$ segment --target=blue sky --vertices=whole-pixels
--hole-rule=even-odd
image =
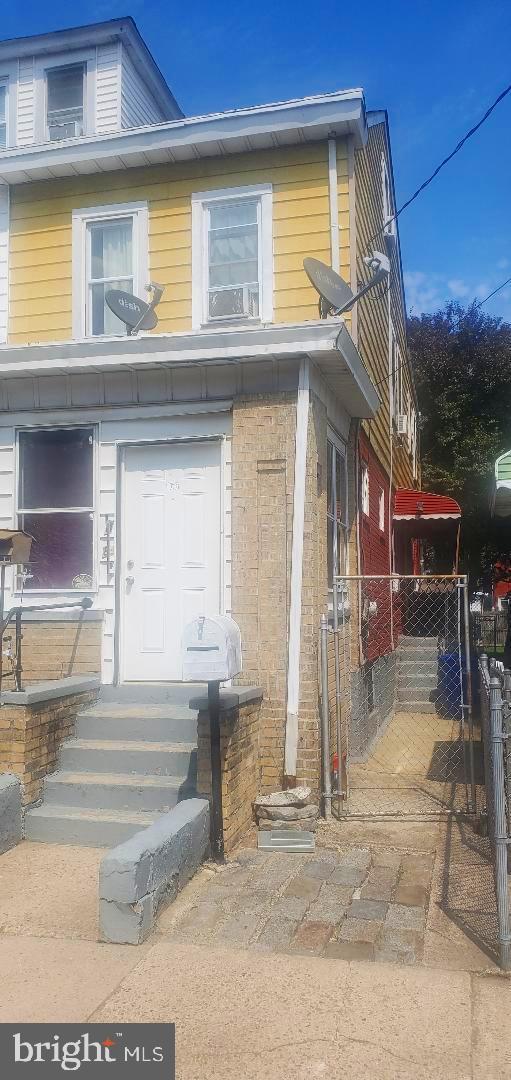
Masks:
[[[60,0],[44,5],[38,0],[25,0],[21,5],[2,5],[1,37],[10,37],[131,14],[187,115],[357,86],[364,87],[368,108],[387,108],[390,119],[398,205],[408,197],[510,81],[511,5],[508,0],[371,0],[352,6],[328,0],[313,4],[298,0],[246,5],[196,0],[191,8],[158,0],[84,0],[76,8]],[[408,307],[413,312],[433,310],[447,299],[482,298],[511,274],[510,196],[511,192],[511,93],[481,130],[414,205],[401,216],[400,228]],[[486,311],[511,319],[511,286],[486,305]]]

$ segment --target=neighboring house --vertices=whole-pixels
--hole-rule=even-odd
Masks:
[[[34,536],[32,574],[8,580],[8,600],[46,604],[90,594],[102,640],[93,637],[76,661],[81,670],[101,668],[104,683],[178,681],[182,678],[181,637],[184,625],[198,613],[229,612],[241,626],[244,660],[242,682],[261,685],[265,693],[259,743],[262,787],[278,787],[286,773],[319,784],[318,629],[335,573],[385,573],[409,568],[410,544],[394,542],[395,490],[419,486],[416,396],[406,350],[405,312],[386,113],[367,113],[361,89],[185,119],[130,19],[0,43],[0,364],[0,527],[21,526]],[[344,318],[318,319],[318,299],[303,270],[303,257],[314,256],[336,268],[354,288],[369,275],[362,258],[384,244],[383,229],[397,234],[389,284],[369,294]],[[105,291],[114,286],[142,296],[150,280],[165,286],[155,331],[130,337],[105,305]]]

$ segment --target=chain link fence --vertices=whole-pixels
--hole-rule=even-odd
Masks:
[[[511,970],[511,932],[508,869],[508,854],[511,841],[511,673],[503,670],[503,665],[493,660],[489,661],[487,654],[482,654],[479,659],[480,710],[484,755],[487,827],[493,863],[497,916],[499,950],[501,967],[505,970]]]
[[[334,580],[331,612],[322,619],[323,757],[325,804],[332,804],[340,815],[368,817],[439,815],[448,812],[473,812],[476,801],[474,770],[467,582],[463,576],[347,576]]]

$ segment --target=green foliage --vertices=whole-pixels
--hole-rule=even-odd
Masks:
[[[511,325],[484,313],[474,303],[466,309],[453,301],[437,312],[409,318],[408,341],[419,396],[422,473],[422,488],[453,496],[460,502],[462,509],[462,568],[470,573],[473,582],[487,574],[496,556],[511,553],[511,522],[492,518],[490,512],[494,462],[498,455],[511,448]]]

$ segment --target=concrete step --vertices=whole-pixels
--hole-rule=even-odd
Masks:
[[[430,661],[438,659],[438,647],[426,645],[421,646],[413,645],[409,645],[405,646],[399,645],[397,651],[397,655],[398,661],[408,661],[419,660]]]
[[[408,688],[423,688],[436,689],[438,684],[438,672],[436,670],[431,672],[417,671],[410,673],[398,671],[397,684],[398,688],[404,690]]]
[[[426,675],[433,674],[437,677],[438,671],[438,656],[433,659],[428,659],[424,660],[416,659],[410,660],[398,658],[398,674],[409,675],[418,674],[422,674]]]
[[[175,806],[181,799],[194,792],[194,786],[185,775],[180,777],[94,772],[76,772],[59,770],[45,779],[43,796],[44,804],[48,806],[64,806],[79,809],[89,808],[106,810],[166,812]]]
[[[28,811],[25,817],[25,835],[28,840],[62,844],[103,847],[112,847],[128,839],[137,832],[153,823],[158,818],[158,813],[90,809],[75,807],[43,804]]]
[[[180,777],[192,774],[196,760],[196,743],[184,743],[128,740],[68,739],[61,747],[59,761],[61,767],[64,771],[113,773],[132,773],[156,776],[175,776]]]
[[[420,688],[416,687],[412,687],[404,688],[398,687],[397,692],[397,698],[398,702],[418,702],[420,701],[425,702],[434,700],[434,696],[437,692],[436,688],[424,687]]]
[[[136,703],[155,704],[188,705],[190,700],[207,692],[206,684],[194,683],[133,683],[125,683],[119,686],[103,685],[100,690],[99,699],[101,703],[132,704]]]
[[[79,714],[76,723],[76,736],[81,739],[129,740],[195,742],[197,733],[197,711],[192,709],[186,703],[182,705],[143,703],[131,703],[127,704],[100,701]]]
[[[398,640],[398,647],[405,646],[424,646],[424,645],[437,648],[439,639],[439,635],[421,636],[405,635],[401,635]]]
[[[412,718],[417,714],[436,714],[436,708],[434,703],[429,701],[421,701],[414,700],[404,702],[398,701],[396,704],[396,713],[408,715]]]

